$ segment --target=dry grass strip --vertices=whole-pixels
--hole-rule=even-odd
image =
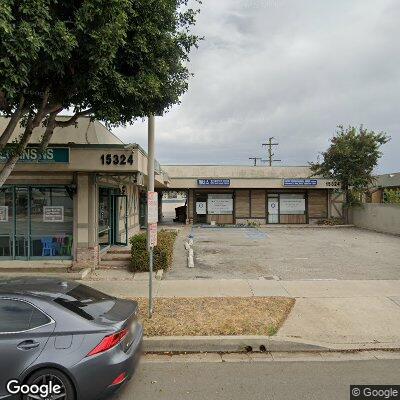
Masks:
[[[288,316],[295,302],[294,299],[279,297],[208,297],[204,298],[154,298],[154,313],[150,321],[147,316],[147,298],[135,298],[139,304],[139,319],[144,323],[145,336],[200,336],[223,335],[267,335],[271,336],[275,334]]]

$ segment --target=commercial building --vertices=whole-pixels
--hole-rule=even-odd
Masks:
[[[127,245],[129,237],[140,229],[140,218],[144,219],[146,210],[147,154],[137,145],[125,145],[99,122],[84,118],[80,118],[76,127],[56,128],[50,145],[44,153],[40,154],[38,146],[43,133],[43,128],[37,128],[34,132],[31,142],[4,186],[0,190],[0,259],[8,260],[63,259],[78,267],[96,267],[99,261],[99,254],[113,245]],[[161,169],[160,165],[156,163],[155,187],[164,188],[168,184],[169,178]],[[0,132],[4,130],[7,120],[3,118],[0,122]],[[14,133],[12,140],[22,133],[19,127]],[[0,162],[6,162],[4,155]]]
[[[49,147],[42,153],[38,150],[44,128],[35,129],[30,143],[6,183],[0,190],[0,260],[62,260],[76,267],[87,267],[96,268],[103,253],[115,245],[127,245],[130,237],[145,226],[147,174],[147,153],[136,144],[126,145],[98,121],[92,121],[88,118],[80,118],[75,126],[56,128]],[[263,224],[302,224],[315,223],[324,218],[340,216],[342,200],[335,190],[337,183],[312,176],[308,167],[197,166],[191,165],[162,167],[156,162],[155,186],[161,202],[163,192],[170,190],[181,191],[187,194],[186,214],[188,223],[246,224],[252,222]],[[8,123],[6,119],[0,117],[0,133]],[[23,128],[17,127],[11,141],[21,134]],[[0,162],[5,162],[7,154],[2,155]]]
[[[198,223],[237,224],[247,224],[253,222],[261,224],[307,224],[316,223],[322,219],[341,216],[342,198],[337,192],[337,183],[329,180],[313,177],[309,167],[273,167],[197,165],[162,166],[170,177],[171,181],[169,188],[176,190],[186,190],[188,194],[187,213],[189,222]]]

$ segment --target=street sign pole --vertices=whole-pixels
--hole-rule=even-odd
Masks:
[[[148,200],[147,215],[147,239],[149,255],[149,290],[148,313],[149,318],[152,318],[153,308],[153,258],[153,248],[156,243],[157,233],[157,220],[154,221],[154,205],[151,200],[154,200],[154,177],[155,173],[154,169],[155,161],[154,136],[155,126],[155,119],[154,115],[148,116],[148,191],[147,195]],[[155,231],[155,242],[154,239],[154,229]]]

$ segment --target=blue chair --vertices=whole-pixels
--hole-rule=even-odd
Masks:
[[[56,250],[53,244],[53,238],[51,237],[43,237],[41,238],[42,248],[42,256],[55,256]]]

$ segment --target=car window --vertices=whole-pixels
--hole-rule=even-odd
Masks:
[[[94,320],[111,310],[115,304],[115,300],[114,298],[87,286],[83,285],[79,285],[67,292],[61,297],[53,300],[58,304],[87,320]]]
[[[29,304],[23,301],[7,299],[0,299],[0,333],[11,332],[17,332],[24,331],[42,326],[50,322],[50,319],[44,314],[36,308]]]

